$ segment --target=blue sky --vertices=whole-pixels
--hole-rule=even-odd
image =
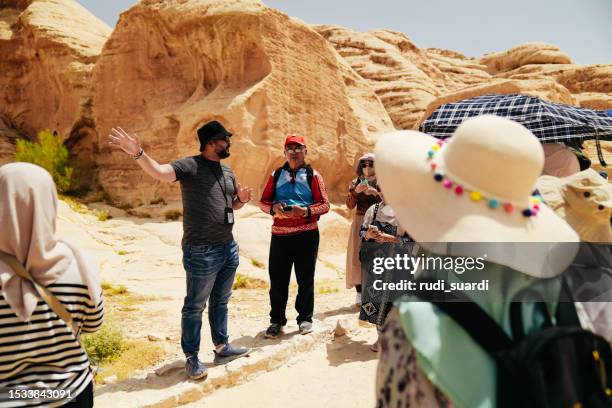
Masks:
[[[389,0],[264,0],[264,3],[311,24],[335,24],[361,31],[383,28],[404,32],[420,48],[434,47],[454,50],[469,56],[479,56],[487,52],[502,51],[524,42],[541,41],[556,45],[571,56],[576,64],[612,63],[612,0]],[[77,0],[110,26],[114,26],[120,13],[135,4],[135,0]]]

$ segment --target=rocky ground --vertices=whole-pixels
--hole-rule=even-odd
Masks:
[[[158,216],[168,210],[162,206],[133,210],[132,214],[147,210],[151,218],[129,216],[126,212],[100,203],[91,204],[86,208],[61,202],[58,229],[60,236],[76,242],[82,247],[99,257],[103,281],[114,287],[126,287],[129,302],[113,296],[108,296],[109,321],[119,326],[127,339],[151,342],[163,350],[157,363],[135,371],[130,378],[122,379],[101,376],[96,389],[96,407],[168,407],[189,404],[193,406],[243,406],[247,402],[255,406],[312,406],[313,398],[327,406],[345,406],[352,403],[372,405],[376,354],[368,348],[376,337],[375,328],[358,326],[353,292],[344,288],[344,258],[349,222],[335,211],[322,218],[320,228],[322,237],[316,278],[315,331],[307,336],[298,335],[293,306],[297,286],[292,281],[288,310],[289,323],[282,338],[275,340],[264,339],[263,332],[268,325],[267,256],[271,219],[254,207],[248,206],[238,211],[235,235],[240,246],[241,262],[238,272],[246,287],[236,289],[230,303],[229,330],[232,342],[253,348],[251,355],[224,366],[214,366],[209,330],[205,323],[203,330],[201,359],[209,365],[210,373],[207,381],[195,382],[188,380],[183,371],[184,361],[180,348],[180,313],[185,287],[180,248],[182,230],[181,221],[167,221]],[[97,216],[101,210],[113,215],[111,219],[102,222]],[[287,391],[279,395],[275,390],[279,387]]]

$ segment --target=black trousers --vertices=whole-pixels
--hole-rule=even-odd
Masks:
[[[93,380],[77,397],[70,402],[63,405],[64,407],[75,408],[92,408],[94,403],[94,399]]]
[[[269,294],[271,307],[270,322],[285,325],[287,321],[285,313],[288,297],[289,286],[292,266],[295,268],[296,278],[298,285],[298,293],[295,305],[298,315],[297,320],[298,324],[304,321],[312,322],[312,318],[314,306],[314,275],[319,243],[319,230],[312,230],[293,235],[282,236],[272,234],[269,257],[269,272],[271,285]]]

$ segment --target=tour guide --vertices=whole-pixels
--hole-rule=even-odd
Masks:
[[[145,153],[135,136],[131,136],[119,127],[113,128],[109,143],[120,148],[131,156],[145,172],[157,180],[168,182],[180,181],[183,206],[183,265],[186,272],[187,291],[182,310],[181,334],[181,346],[187,358],[186,371],[189,377],[195,379],[207,377],[207,369],[198,358],[203,311],[210,297],[208,316],[215,353],[215,362],[219,364],[249,353],[249,349],[231,346],[228,341],[227,328],[228,310],[227,305],[231,295],[235,273],[239,263],[238,246],[232,235],[234,216],[233,211],[240,208],[251,199],[252,190],[237,183],[235,175],[229,166],[221,164],[220,160],[229,157],[230,139],[232,135],[216,120],[202,126],[197,132],[200,143],[200,154],[184,158],[171,163],[161,165]]]

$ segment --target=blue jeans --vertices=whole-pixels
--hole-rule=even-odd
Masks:
[[[202,314],[210,297],[210,302],[208,310],[208,315],[213,345],[228,344],[227,330],[228,302],[231,296],[235,273],[239,263],[239,249],[236,241],[225,244],[194,246],[184,246],[183,251],[183,264],[186,274],[187,293],[182,310],[182,318],[181,327],[182,331],[181,344],[184,353],[190,354],[199,352],[202,322]]]

